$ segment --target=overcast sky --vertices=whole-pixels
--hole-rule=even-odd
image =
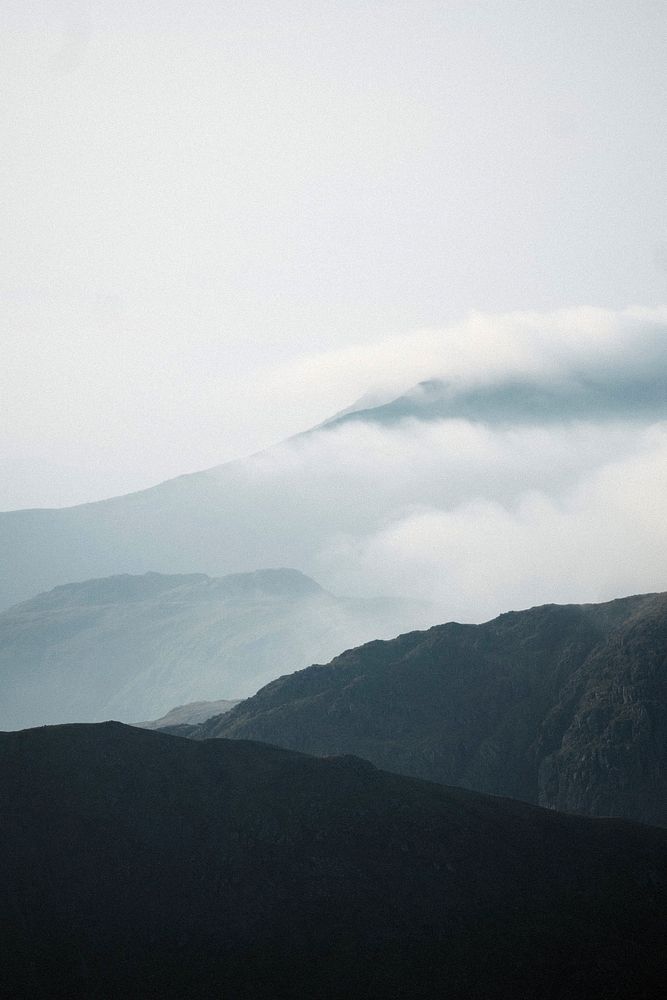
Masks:
[[[662,0],[452,0],[175,2],[171,0],[5,0],[0,9],[3,101],[1,327],[0,508],[67,504],[118,494],[249,452],[323,419],[374,385],[420,371],[420,346],[474,335],[469,313],[548,312],[575,307],[655,307],[667,301],[667,221],[665,209],[666,9]],[[484,364],[490,366],[502,340],[490,338]]]

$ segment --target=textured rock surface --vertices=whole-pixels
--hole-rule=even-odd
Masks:
[[[623,815],[639,818],[646,822],[667,825],[667,598],[663,594],[613,632],[591,654],[563,691],[558,705],[543,726],[538,751],[548,748],[548,740],[559,740],[555,751],[539,760],[539,800],[553,807],[596,815]]]
[[[277,680],[224,716],[189,732],[196,738],[215,736],[250,738],[317,754],[352,752],[381,766],[404,773],[591,815],[621,816],[667,826],[667,595],[645,595],[597,605],[546,606],[507,614],[480,626],[449,624],[352,649],[325,666],[315,666]]]

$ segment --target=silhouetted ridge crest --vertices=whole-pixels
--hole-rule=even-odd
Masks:
[[[624,816],[667,826],[667,594],[649,594],[620,599],[597,605],[547,605],[505,614],[480,626],[450,623],[349,650],[326,665],[317,665],[276,680],[224,716],[192,729],[190,735],[198,739],[216,736],[253,738],[315,754],[353,753],[390,770],[557,808],[595,815]]]
[[[389,774],[351,756],[323,760],[243,740],[190,741],[109,723],[52,727],[0,735],[0,931],[3,943],[2,990],[14,999],[101,1000],[227,996],[247,1000],[276,1000],[410,997],[419,1000],[445,995],[481,1000],[514,1000],[521,995],[552,1000],[655,999],[666,971],[664,950],[667,832],[627,823],[596,821],[542,811],[528,805]]]

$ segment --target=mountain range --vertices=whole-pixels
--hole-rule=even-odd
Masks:
[[[381,635],[394,635],[396,618],[425,614],[419,604],[388,599],[363,600],[335,597],[299,571],[283,569],[211,578],[203,574],[120,576],[63,585],[0,613],[0,728],[12,729],[51,723],[116,719],[129,722],[159,716],[176,705],[197,700],[234,699],[254,693],[266,681],[317,658],[328,658],[348,646]]]
[[[504,614],[482,625],[447,624],[350,649],[326,665],[315,665],[274,681],[227,714],[181,731],[196,739],[215,737],[252,739],[319,755],[353,753],[389,770],[567,811],[597,816],[617,816],[667,826],[667,594],[648,594],[595,605],[550,605]]]
[[[621,381],[619,375],[574,375],[561,384],[529,377],[473,387],[432,378],[393,400],[371,407],[363,401],[310,430],[256,455],[167,481],[136,493],[68,508],[21,510],[0,513],[0,608],[5,608],[63,583],[124,573],[190,573],[195,570],[217,576],[275,566],[292,566],[320,578],[341,540],[376,530],[412,508],[451,506],[472,474],[465,461],[452,477],[437,441],[411,451],[415,428],[466,421],[482,425],[517,429],[556,423],[659,420],[667,410],[663,386],[653,373]],[[516,494],[516,474],[510,469],[504,479],[495,465],[490,476],[474,477],[474,496],[506,500]],[[522,489],[553,485],[554,471],[538,462],[534,471],[521,461]],[[378,435],[398,430],[403,434],[395,453]],[[396,622],[395,633],[419,626],[408,616]]]
[[[220,716],[238,704],[238,700],[227,700],[223,699],[215,701],[197,701],[174,707],[157,720],[150,720],[134,723],[134,725],[144,729],[165,731],[173,727],[198,725],[211,718]]]
[[[454,612],[460,592],[475,592],[473,610],[484,605],[481,569],[506,574],[516,547],[532,557],[501,592],[506,608],[530,581],[575,579],[582,560],[560,561],[558,547],[573,521],[539,514],[584,504],[592,519],[574,517],[584,560],[611,551],[604,538],[587,550],[622,459],[654,448],[667,407],[659,374],[619,372],[613,366],[475,383],[432,379],[391,400],[366,398],[321,425],[256,455],[121,497],[59,510],[0,513],[0,723],[21,732],[0,733],[0,992],[14,998],[169,998],[430,1000],[434,995],[483,1000],[622,1000],[660,996],[665,983],[667,828],[667,594],[642,594],[600,604],[546,605],[505,614],[479,625],[449,623],[415,631]],[[333,596],[305,573],[371,593],[401,589],[436,602]],[[540,531],[514,532],[537,511]],[[640,565],[658,532],[641,538]],[[604,572],[591,588],[613,593]]]
[[[553,1000],[656,1000],[665,978],[667,832],[624,822],[583,819],[379,771],[368,763],[349,756],[320,759],[244,741],[211,740],[200,743],[112,723],[44,728],[0,735],[0,933],[3,941],[2,992],[13,999],[92,1000],[232,997],[236,1000],[295,1000],[306,997],[431,1000],[434,996],[495,1000],[538,997]]]

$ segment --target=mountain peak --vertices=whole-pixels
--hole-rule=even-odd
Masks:
[[[141,574],[120,574],[58,585],[51,590],[39,594],[18,606],[40,611],[68,607],[113,604],[128,604],[155,599],[160,596],[198,588],[227,596],[271,595],[291,597],[300,597],[324,593],[323,589],[312,579],[296,569],[277,568],[213,577],[203,573],[181,574],[167,574],[151,571]]]
[[[125,574],[62,585],[0,613],[0,728],[17,729],[46,722],[95,721],[114,717],[127,721],[157,718],[176,706],[193,702],[235,699],[253,693],[270,679],[375,636],[394,634],[397,615],[414,613],[396,601],[366,601],[332,595],[303,573],[286,567],[216,577],[203,574],[169,575],[152,572],[141,575]]]
[[[227,714],[193,729],[190,735],[199,740],[216,736],[258,739],[291,749],[325,755],[354,754],[392,771],[574,812],[621,817],[667,826],[665,650],[667,646],[667,594],[646,594],[595,605],[547,605],[506,613],[479,626],[450,623],[349,650],[326,665],[316,665],[276,680]]]

